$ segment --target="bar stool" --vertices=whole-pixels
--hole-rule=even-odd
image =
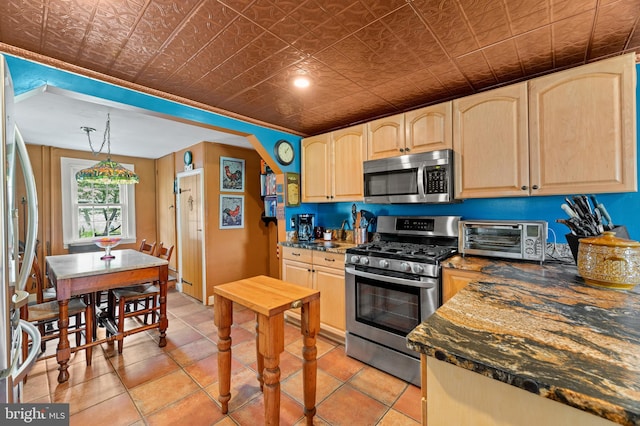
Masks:
[[[231,397],[230,391],[231,367],[231,325],[233,321],[233,302],[255,311],[257,318],[257,327],[256,345],[258,372],[258,379],[264,395],[265,417],[265,425],[278,425],[280,413],[280,379],[279,358],[284,349],[284,312],[291,308],[301,308],[301,331],[304,343],[302,351],[303,359],[304,411],[308,425],[312,425],[315,412],[317,361],[316,335],[319,331],[320,292],[266,276],[258,276],[215,286],[214,321],[218,329],[218,344],[219,400],[222,406],[222,413],[226,415]]]

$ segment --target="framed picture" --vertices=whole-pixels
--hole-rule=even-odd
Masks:
[[[220,229],[231,229],[244,228],[244,195],[220,195]]]
[[[287,172],[289,173],[285,173],[285,191],[286,207],[292,207],[300,205],[300,177],[298,173],[291,173]]]
[[[220,157],[220,190],[228,192],[244,192],[245,184],[245,160],[227,157]]]

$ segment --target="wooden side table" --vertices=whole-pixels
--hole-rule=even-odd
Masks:
[[[255,311],[257,318],[257,327],[256,345],[258,372],[258,379],[264,395],[265,417],[265,425],[278,425],[280,413],[280,379],[279,358],[284,349],[284,312],[291,308],[301,308],[301,332],[304,337],[303,353],[304,412],[308,425],[312,425],[315,412],[317,361],[316,335],[319,331],[320,292],[266,276],[257,276],[225,284],[215,286],[214,321],[218,329],[219,400],[224,414],[228,413],[228,404],[231,397],[230,391],[231,361],[231,343],[230,330],[233,319],[232,301]]]

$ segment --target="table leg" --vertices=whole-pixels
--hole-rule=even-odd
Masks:
[[[264,367],[263,375],[264,383],[263,391],[265,411],[265,425],[273,425],[275,426],[279,424],[280,403],[280,380],[279,357],[284,350],[284,312],[269,317],[262,315],[258,315],[259,329],[259,348],[260,352],[263,357]]]
[[[159,324],[159,347],[166,347],[166,331],[168,327],[168,319],[166,313],[167,290],[168,280],[168,266],[164,266],[166,267],[161,268],[160,277],[160,283],[159,306],[160,313]]]
[[[264,359],[260,351],[260,344],[259,346],[260,334],[258,316],[256,313],[256,323],[255,327],[256,331],[256,349],[257,371],[257,376],[260,386],[260,390],[263,391],[264,380],[263,377],[264,363]]]
[[[68,338],[68,326],[69,322],[68,317],[68,307],[69,299],[65,299],[63,300],[58,300],[59,308],[59,342],[57,347],[56,358],[59,365],[58,370],[59,370],[58,383],[64,383],[69,379],[68,366],[68,362],[70,358],[70,352],[71,354]]]
[[[303,304],[301,312],[301,331],[304,345],[302,350],[303,360],[304,411],[307,421],[307,425],[312,425],[314,416],[316,412],[315,402],[316,398],[317,358],[316,336],[320,327],[319,313],[320,309],[320,304],[319,297],[307,303]]]
[[[223,414],[227,414],[228,410],[228,403],[231,397],[230,391],[231,361],[231,343],[230,330],[233,319],[232,301],[216,294],[214,304],[214,322],[218,329],[218,365],[219,387],[219,400],[221,404]]]

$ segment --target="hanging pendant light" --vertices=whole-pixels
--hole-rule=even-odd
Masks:
[[[106,160],[101,161],[89,168],[83,169],[76,173],[76,181],[81,182],[107,184],[135,184],[139,183],[139,177],[132,171],[127,169],[110,158],[110,116],[108,113],[103,141],[100,149],[96,152],[93,147],[90,135],[96,129],[88,127],[80,127],[87,135],[90,147],[94,155],[100,154],[106,142],[108,151]]]

